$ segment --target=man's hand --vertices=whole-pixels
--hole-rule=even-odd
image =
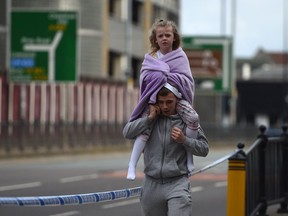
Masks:
[[[148,116],[149,120],[153,121],[154,120],[157,118],[160,113],[160,109],[159,106],[155,105],[149,105],[149,114]]]
[[[177,128],[178,127],[173,127],[171,133],[171,138],[176,142],[180,144],[183,144],[186,138],[184,134],[181,129]]]

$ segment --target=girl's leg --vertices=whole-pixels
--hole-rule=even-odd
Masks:
[[[176,109],[177,107],[177,112],[180,116],[184,122],[187,126],[189,128],[193,130],[198,130],[199,126],[199,117],[196,111],[194,110],[189,102],[185,100],[180,100],[177,104]]]
[[[193,160],[193,155],[191,153],[187,152],[187,166],[189,174],[189,176],[190,176],[192,172],[195,168]]]
[[[198,130],[199,126],[199,120],[197,112],[196,112],[188,102],[184,100],[180,100],[177,104],[177,111],[180,116],[187,126],[186,131],[186,136],[192,138],[196,139],[197,137]],[[190,174],[191,174],[194,169],[193,156],[188,150],[187,153],[187,167]]]
[[[193,158],[193,154],[192,156],[191,152],[187,151],[187,166],[189,173],[190,174],[191,174],[195,167],[194,165]],[[186,130],[186,135],[191,138],[195,138],[196,140],[198,131],[199,130],[191,129],[187,127]]]
[[[140,157],[143,151],[147,140],[145,135],[141,135],[137,137],[134,143],[130,159],[129,164],[127,176],[128,181],[129,180],[135,180],[136,176],[136,167]]]

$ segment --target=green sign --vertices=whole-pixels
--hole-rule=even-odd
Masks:
[[[232,42],[231,38],[223,37],[183,37],[183,49],[186,53],[189,61],[191,70],[196,84],[197,89],[205,89],[209,90],[222,91],[226,92],[231,90],[232,80]]]
[[[27,11],[17,11],[11,11],[11,21],[10,58],[10,62],[9,79],[13,81],[75,81],[77,77],[77,25],[77,13],[68,11],[63,12],[57,11],[50,11],[46,12],[40,11],[33,12]]]

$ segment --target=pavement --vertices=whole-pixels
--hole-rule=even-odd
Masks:
[[[271,216],[288,216],[288,212],[286,213],[277,213],[278,210],[280,206],[279,205],[278,203],[277,205],[273,205],[268,207],[267,212],[268,215]]]
[[[2,126],[0,132],[0,158],[19,157],[28,156],[64,154],[92,152],[100,152],[112,149],[121,151],[122,148],[130,149],[132,145],[132,142],[124,138],[120,128],[108,127],[92,127],[88,129],[84,127],[77,126],[77,127],[66,126],[62,128],[56,128],[52,131],[47,129],[42,131],[37,127],[30,131],[25,127],[14,127],[11,133],[6,127]],[[246,147],[252,144],[259,134],[259,129],[255,126],[243,126],[225,127],[209,125],[202,125],[203,129],[211,147],[228,147],[237,148],[238,143],[244,143]]]

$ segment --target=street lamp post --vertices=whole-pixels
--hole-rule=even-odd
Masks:
[[[221,18],[220,31],[220,33],[224,36],[226,32],[226,0],[221,0],[221,9],[220,11],[221,15],[220,13]]]
[[[288,22],[288,11],[287,6],[288,8],[288,2],[285,0],[283,0],[283,59],[284,57],[283,66],[283,80],[287,81],[288,79],[288,26],[287,28]]]

